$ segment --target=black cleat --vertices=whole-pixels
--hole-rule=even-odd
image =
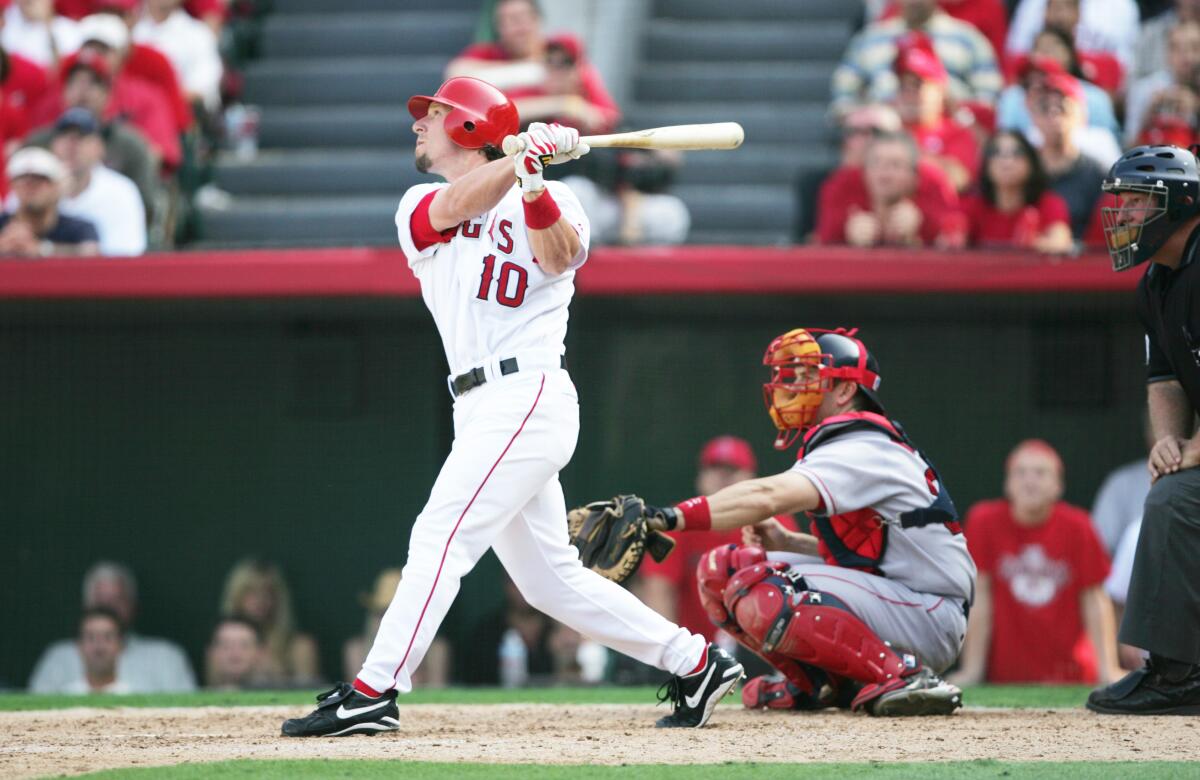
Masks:
[[[399,726],[396,690],[391,690],[376,698],[371,698],[355,690],[352,685],[344,682],[317,697],[318,707],[306,717],[285,720],[282,726],[282,735],[293,737],[320,736],[344,736],[354,734],[373,735],[380,732],[396,730]]]
[[[1173,661],[1151,655],[1144,667],[1129,674],[1120,680],[1106,687],[1095,690],[1089,695],[1086,706],[1090,711],[1105,714],[1140,715],[1200,715],[1200,667]]]
[[[672,677],[659,689],[659,702],[672,701],[674,708],[673,713],[659,719],[655,725],[660,728],[701,727],[707,723],[720,699],[731,691],[743,675],[743,666],[713,642],[707,649],[707,662],[702,669],[690,675]]]

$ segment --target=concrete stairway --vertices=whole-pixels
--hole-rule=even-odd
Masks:
[[[643,65],[628,118],[630,125],[651,126],[689,122],[738,121],[745,127],[747,141],[734,152],[689,152],[676,192],[685,199],[692,213],[691,243],[779,244],[791,242],[796,209],[793,183],[801,169],[828,166],[835,158],[831,130],[826,121],[830,76],[851,35],[860,5],[840,0],[656,0],[643,40]]]
[[[409,116],[403,104],[411,94],[437,89],[446,61],[471,41],[478,15],[477,0],[276,0],[274,13],[264,22],[263,57],[245,70],[245,100],[261,108],[260,153],[253,161],[241,162],[226,154],[217,168],[216,185],[235,196],[228,210],[203,212],[204,247],[252,246],[383,245],[395,243],[394,211],[400,195],[408,186],[426,179],[413,168]]]
[[[436,89],[447,60],[471,41],[480,0],[275,0],[275,11],[265,22],[262,58],[245,69],[246,102],[261,106],[260,154],[250,163],[223,156],[218,167],[216,185],[235,195],[231,208],[202,212],[204,240],[198,246],[394,245],[393,211],[404,188],[426,179],[413,169],[409,117],[403,103],[410,94]],[[688,203],[693,215],[692,243],[776,244],[790,242],[795,214],[794,180],[802,167],[824,166],[834,158],[825,117],[830,74],[850,35],[858,4],[839,0],[652,0],[652,14],[642,34],[642,67],[627,114],[627,125],[645,127],[682,123],[736,120],[746,126],[747,143],[735,152],[689,153],[676,190]]]

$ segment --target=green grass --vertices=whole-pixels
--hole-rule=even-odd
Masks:
[[[178,780],[219,777],[288,778],[324,777],[409,779],[435,777],[474,780],[661,780],[804,780],[848,778],[946,780],[985,778],[1032,778],[1051,780],[1071,780],[1096,777],[1132,779],[1200,778],[1200,766],[1183,762],[1020,763],[986,760],[969,762],[870,764],[762,764],[737,763],[688,765],[563,766],[438,763],[382,761],[240,761],[114,770],[85,775],[90,778],[141,780],[152,776]]]
[[[315,704],[315,691],[203,692],[180,694],[64,696],[60,695],[0,694],[0,711],[56,709],[71,707],[121,707],[272,706],[277,705],[300,706]],[[490,688],[419,690],[401,698],[402,704],[491,704],[514,703],[589,704],[655,704],[654,687],[595,687],[591,688],[535,688],[511,690]],[[1065,708],[1082,706],[1089,689],[1085,686],[978,686],[965,690],[964,699],[967,706],[976,707]]]

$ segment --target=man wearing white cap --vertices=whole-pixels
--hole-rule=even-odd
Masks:
[[[47,150],[31,147],[17,151],[9,160],[6,171],[17,203],[15,211],[0,214],[0,256],[42,257],[54,255],[96,255],[99,250],[98,234],[93,224],[86,220],[60,215],[58,205],[67,176],[67,171],[60,161]]]

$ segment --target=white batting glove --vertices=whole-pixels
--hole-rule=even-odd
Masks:
[[[544,189],[544,181],[543,174],[544,166],[550,162],[556,154],[555,139],[547,126],[540,123],[533,123],[527,131],[517,136],[525,149],[514,157],[515,172],[522,192],[535,192]]]
[[[547,125],[540,123],[531,123],[530,130],[536,128],[544,128],[554,140],[555,154],[548,164],[560,164],[577,159],[590,151],[590,147],[585,143],[581,142],[578,130],[571,127],[556,123]]]

